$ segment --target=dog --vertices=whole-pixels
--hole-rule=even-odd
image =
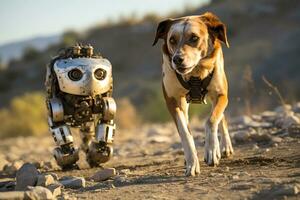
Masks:
[[[211,101],[212,109],[211,113],[205,125],[205,142],[204,161],[210,166],[216,166],[219,164],[221,157],[230,157],[234,152],[228,131],[227,124],[224,114],[225,109],[228,103],[228,86],[224,68],[224,63],[221,43],[229,47],[227,39],[226,27],[217,16],[209,12],[207,12],[202,15],[189,16],[161,21],[158,25],[153,45],[154,46],[161,38],[164,42],[162,48],[163,59],[162,68],[162,87],[164,96],[168,109],[174,120],[181,139],[184,152],[186,169],[185,176],[194,176],[200,173],[200,167],[196,149],[189,125],[189,120],[188,111],[189,103],[205,103],[206,98]],[[219,145],[218,132],[218,127],[220,123],[221,143]]]

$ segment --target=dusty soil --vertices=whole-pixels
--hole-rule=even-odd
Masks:
[[[243,144],[235,143],[235,155],[231,158],[222,160],[218,167],[209,167],[203,161],[203,152],[204,148],[203,129],[198,129],[196,125],[192,126],[200,160],[201,174],[196,177],[184,177],[184,157],[177,133],[173,124],[164,125],[149,125],[136,130],[118,132],[115,143],[115,154],[112,160],[103,167],[114,167],[120,175],[106,181],[98,182],[87,181],[86,187],[77,190],[63,189],[63,195],[68,198],[89,199],[275,199],[287,198],[299,200],[300,196],[278,193],[278,187],[300,184],[300,139],[296,137],[291,137],[279,131],[274,134],[279,134],[283,140],[276,144],[249,142]],[[75,176],[82,176],[87,179],[102,168],[89,168],[85,161],[83,152],[79,162],[80,170],[62,171],[57,168],[51,154],[51,150],[54,145],[50,137],[37,138],[30,137],[5,140],[1,141],[0,154],[4,155],[9,162],[39,162],[41,172],[55,172],[60,177],[68,175]],[[9,180],[14,180],[14,175],[1,171],[0,183]],[[47,161],[50,161],[50,167],[46,167]]]

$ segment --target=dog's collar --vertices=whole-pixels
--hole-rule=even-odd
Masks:
[[[205,98],[208,91],[207,88],[213,76],[214,70],[212,72],[207,75],[204,79],[200,79],[199,77],[191,76],[189,80],[187,81],[185,81],[181,75],[175,71],[176,75],[177,78],[180,83],[188,92],[186,96],[186,99],[188,103],[195,103],[206,104]]]

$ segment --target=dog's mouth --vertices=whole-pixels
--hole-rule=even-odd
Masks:
[[[176,69],[177,73],[182,74],[183,74],[183,75],[188,73],[192,71],[194,67],[195,66],[191,67],[177,67]]]

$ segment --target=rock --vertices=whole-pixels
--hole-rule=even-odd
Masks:
[[[285,106],[279,106],[273,110],[276,111],[274,112],[281,113],[292,110],[292,106],[288,104],[283,105]]]
[[[248,183],[239,183],[237,184],[233,184],[231,188],[233,190],[247,190],[253,188],[255,188],[255,185]]]
[[[25,163],[17,172],[16,177],[16,190],[26,190],[27,186],[35,186],[37,182],[39,173],[37,169],[33,164],[29,163]]]
[[[287,112],[283,114],[275,121],[275,125],[279,127],[284,129],[288,129],[290,126],[295,125],[299,125],[300,123],[300,119],[291,111],[289,112]]]
[[[298,194],[299,192],[299,188],[300,188],[299,184],[281,184],[279,185],[273,185],[271,189],[269,189],[261,191],[257,194],[257,198],[260,199],[280,199],[279,197],[289,196],[293,196]]]
[[[36,185],[38,186],[42,186],[44,187],[49,185],[55,183],[55,180],[53,176],[49,174],[42,174],[38,175],[38,177]]]
[[[271,138],[271,142],[274,144],[277,143],[277,144],[282,142],[284,140],[280,137],[274,136]]]
[[[298,124],[294,124],[289,127],[288,128],[288,135],[290,135],[292,137],[300,137],[300,125]]]
[[[19,161],[14,161],[14,162],[6,164],[3,169],[3,171],[7,174],[15,174],[20,167],[22,166],[23,162]]]
[[[230,133],[232,134],[232,137],[236,143],[245,143],[250,141],[251,139],[251,135],[256,134],[256,131],[254,129],[251,129],[247,130],[242,130]]]
[[[278,117],[278,113],[277,113],[273,111],[265,111],[261,113],[260,116],[261,116],[263,121],[273,122]]]
[[[23,191],[12,191],[10,192],[0,192],[0,200],[21,200],[25,199],[25,192]]]
[[[233,118],[230,122],[233,124],[243,124],[245,125],[252,121],[253,120],[249,117],[244,115],[245,116],[241,116]]]
[[[120,186],[125,184],[128,183],[128,179],[127,181],[126,176],[117,175],[114,179],[114,180],[113,184],[117,186]]]
[[[239,178],[239,176],[238,175],[234,175],[230,178],[233,180],[238,180]]]
[[[255,133],[250,135],[250,140],[253,141],[254,141],[258,143],[269,143],[271,141],[272,137],[272,136],[266,133],[255,132]]]
[[[97,172],[91,177],[89,178],[92,180],[97,181],[97,182],[106,180],[116,175],[116,171],[115,168],[106,168],[102,170]]]
[[[4,155],[0,155],[0,171],[2,171],[6,165],[10,164],[9,163],[6,159]]]
[[[54,199],[51,191],[48,189],[44,187],[39,186],[33,187],[29,187],[31,186],[27,187],[31,190],[25,192],[25,199],[38,200],[50,200]]]
[[[60,195],[62,194],[61,189],[63,186],[61,184],[57,183],[54,183],[49,185],[48,184],[47,189],[49,189],[52,193],[54,198],[55,198]]]
[[[0,182],[0,192],[12,191],[14,190],[16,185],[15,181],[3,181],[5,182]]]
[[[257,128],[261,127],[262,128],[267,128],[272,126],[272,124],[268,122],[261,122],[253,121],[250,117],[246,116],[239,116],[241,117],[234,118],[232,121],[233,124],[237,124],[249,127]]]
[[[297,103],[293,105],[292,110],[297,113],[300,113],[300,102],[297,102]]]
[[[119,170],[119,174],[122,175],[126,175],[130,174],[130,169],[121,169],[123,170]]]
[[[85,179],[82,177],[65,176],[60,179],[59,180],[60,183],[66,188],[76,189],[80,188],[85,187],[85,183],[86,183]]]

